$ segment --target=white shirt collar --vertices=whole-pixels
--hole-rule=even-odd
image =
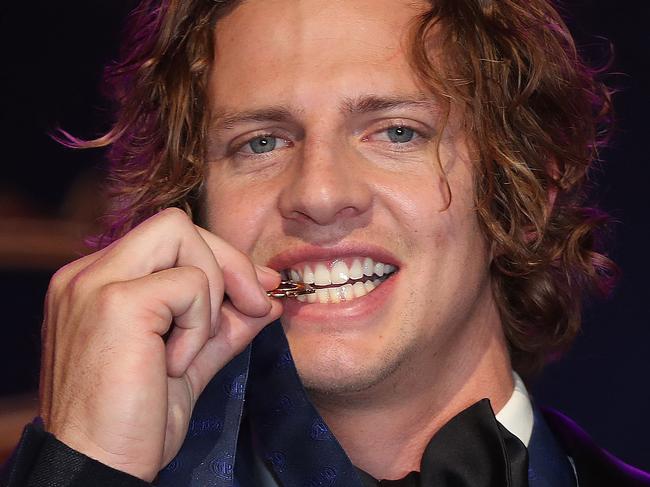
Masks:
[[[525,446],[528,447],[532,432],[534,420],[532,407],[527,390],[522,380],[517,373],[513,371],[514,389],[510,398],[503,407],[496,415],[496,419],[509,431],[520,439]]]

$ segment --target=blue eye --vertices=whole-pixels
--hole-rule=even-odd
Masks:
[[[392,127],[386,130],[389,140],[394,143],[405,143],[409,142],[414,138],[415,134],[414,130],[407,127],[398,126],[396,127]]]
[[[276,148],[277,142],[277,138],[272,136],[261,136],[253,139],[249,141],[247,145],[248,145],[253,153],[258,154],[264,153],[272,151]]]

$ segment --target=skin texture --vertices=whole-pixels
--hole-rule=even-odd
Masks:
[[[209,228],[260,264],[270,264],[277,254],[293,250],[308,257],[313,247],[331,249],[332,259],[350,246],[377,245],[398,261],[400,268],[388,296],[360,315],[351,305],[332,305],[327,313],[300,311],[282,318],[299,372],[312,397],[355,464],[381,478],[392,478],[418,468],[421,452],[432,432],[459,410],[481,398],[490,396],[496,409],[506,401],[512,389],[509,364],[489,277],[490,252],[479,228],[473,204],[472,167],[464,135],[453,120],[441,137],[441,165],[436,162],[435,136],[440,127],[435,105],[405,105],[388,109],[348,110],[361,99],[434,100],[417,81],[408,63],[405,46],[409,23],[423,6],[413,2],[357,1],[274,0],[263,2],[246,2],[217,24],[215,64],[210,85],[213,114],[206,205]],[[393,126],[409,126],[421,134],[406,144],[392,144],[387,134]],[[269,135],[277,145],[271,152],[255,154],[247,141]],[[236,121],[242,113],[261,112],[258,120]],[[369,458],[369,443],[385,453],[381,458]],[[445,170],[453,197],[449,203],[441,166]]]
[[[273,289],[279,282],[279,276],[271,270],[253,266],[246,256],[208,232],[194,226],[181,210],[170,209],[159,213],[107,248],[72,263],[59,270],[50,283],[46,299],[40,396],[40,413],[48,430],[69,446],[108,465],[146,480],[152,480],[160,469],[174,457],[183,441],[196,399],[213,375],[245,347],[257,332],[281,313],[281,305],[266,298],[262,289]],[[169,331],[173,319],[175,326],[165,345],[162,336]],[[228,293],[229,301],[223,301],[224,293]]]
[[[167,210],[150,219],[108,248],[64,267],[52,280],[46,304],[41,405],[47,428],[70,446],[109,465],[148,480],[174,456],[182,442],[194,402],[207,382],[267,324],[281,315],[284,306],[262,292],[278,285],[280,275],[264,266],[279,268],[301,260],[331,261],[344,254],[380,256],[399,267],[397,274],[367,297],[337,305],[288,305],[282,319],[300,375],[317,407],[355,465],[380,478],[397,478],[418,468],[422,452],[431,435],[454,414],[486,396],[498,412],[513,391],[510,364],[489,277],[490,253],[474,212],[471,157],[456,115],[442,134],[435,99],[418,82],[407,62],[405,40],[411,20],[425,7],[424,3],[388,0],[247,0],[219,21],[216,31],[216,55],[208,89],[213,121],[210,132],[208,169],[204,197],[207,231],[194,226],[179,210]],[[275,143],[275,150],[257,155],[248,143],[260,135]],[[393,142],[394,127],[414,129],[412,140]],[[433,139],[439,134],[441,161]],[[171,339],[162,340],[174,321]],[[240,120],[255,110],[255,120]],[[445,177],[453,196],[449,201]]]

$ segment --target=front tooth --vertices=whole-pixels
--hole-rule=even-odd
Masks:
[[[292,269],[290,271],[291,280],[295,281],[296,282],[301,282],[300,274],[296,271],[296,270]]]
[[[313,284],[314,282],[314,273],[309,265],[305,265],[305,266],[303,270],[303,282],[309,284]]]
[[[380,277],[384,275],[385,267],[385,266],[383,263],[379,262],[375,264],[374,269],[374,274],[375,274]]]
[[[307,302],[312,304],[317,302],[318,300],[317,292],[314,292],[316,293],[312,293],[305,296],[307,296]]]
[[[349,277],[349,273],[347,265],[342,261],[336,261],[332,267],[330,274],[332,284],[343,284],[348,281]]]
[[[306,302],[307,300],[307,296],[305,295],[300,295],[296,296],[296,299],[301,302]]]
[[[384,271],[385,274],[389,274],[395,271],[396,269],[396,267],[392,265],[388,264],[385,264]]]
[[[350,279],[355,279],[353,280],[361,279],[363,276],[363,271],[361,263],[362,262],[358,259],[354,259],[352,264],[349,270],[349,275]]]
[[[366,276],[372,276],[372,275],[374,271],[374,263],[371,258],[367,257],[366,257],[363,262],[362,269],[363,267],[363,274]]]
[[[324,264],[316,264],[314,274],[314,285],[324,286],[332,284],[330,278],[330,273],[327,268]]]
[[[335,303],[335,304],[340,302],[341,298],[340,294],[339,293],[340,288],[336,287],[338,288],[328,288],[330,302]]]
[[[315,294],[316,294],[319,303],[320,303],[324,304],[329,302],[329,293],[328,289],[317,289]]]
[[[352,284],[346,284],[340,288],[340,294],[342,299],[348,301],[346,300],[350,300],[354,298],[353,288]]]
[[[355,297],[359,298],[367,294],[367,291],[363,282],[356,282],[352,287],[353,292]]]
[[[366,290],[368,294],[369,293],[376,287],[373,281],[367,280],[364,284]]]

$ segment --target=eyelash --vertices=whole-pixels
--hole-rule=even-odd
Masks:
[[[388,130],[400,128],[409,130],[413,132],[414,136],[412,140],[404,142],[400,142],[382,141],[388,144],[393,148],[398,148],[404,150],[413,145],[430,139],[429,135],[423,131],[407,123],[391,123],[384,127],[371,133],[371,134],[363,138],[362,140],[366,141],[374,135],[386,133]]]
[[[237,155],[243,157],[262,157],[270,155],[274,150],[264,153],[257,154],[252,152],[250,153],[243,153],[242,149],[252,142],[257,139],[264,138],[274,138],[283,141],[289,145],[293,145],[291,141],[286,138],[276,134],[270,132],[260,133],[248,138],[244,142],[236,144],[229,152],[229,155]]]
[[[362,141],[366,141],[374,135],[387,132],[389,129],[402,128],[413,131],[414,137],[411,141],[403,142],[385,142],[394,148],[406,149],[406,146],[410,146],[419,141],[425,141],[430,139],[429,135],[409,124],[405,123],[392,123],[381,128],[362,138]],[[294,144],[286,138],[271,132],[264,132],[253,136],[241,143],[236,145],[229,151],[231,155],[238,155],[242,157],[267,157],[277,150],[275,149],[265,153],[243,153],[242,149],[256,139],[265,138],[274,138],[283,141],[290,147]]]

